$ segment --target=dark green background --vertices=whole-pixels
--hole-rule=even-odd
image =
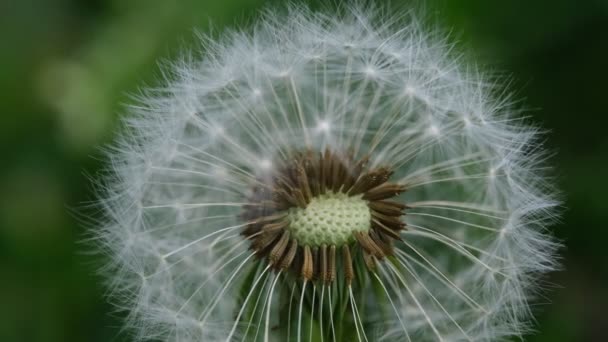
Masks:
[[[249,21],[263,0],[91,0],[4,0],[0,2],[0,341],[129,341],[128,335],[120,332],[121,322],[103,298],[103,288],[94,273],[101,259],[90,255],[88,246],[80,243],[84,230],[70,210],[94,198],[86,173],[94,175],[101,165],[99,147],[111,140],[124,105],[140,85],[158,83],[159,61],[168,60],[193,41],[193,29],[222,31],[226,27]],[[546,302],[552,303],[538,308],[539,333],[527,339],[531,341],[608,341],[608,247],[608,183],[608,124],[608,0],[489,1],[485,0],[425,2],[424,6],[432,18],[451,30],[469,55],[509,77],[534,121],[551,130],[546,145],[558,153],[552,161],[566,200],[562,223],[553,227],[555,234],[566,242],[562,254],[565,271],[553,273]]]

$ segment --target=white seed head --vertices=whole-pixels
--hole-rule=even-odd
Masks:
[[[322,338],[328,340],[392,341],[496,341],[529,331],[530,304],[538,293],[540,276],[556,267],[554,255],[558,246],[545,229],[555,218],[555,191],[541,171],[545,158],[536,129],[524,123],[494,80],[471,68],[438,31],[428,29],[412,14],[387,14],[382,7],[356,6],[318,12],[292,5],[286,12],[267,10],[251,29],[226,33],[221,39],[202,38],[202,58],[186,58],[175,64],[164,88],[146,91],[126,121],[127,128],[109,154],[112,177],[106,180],[101,204],[106,217],[94,234],[113,262],[106,268],[116,303],[129,312],[137,339],[175,341],[274,340]],[[330,152],[333,159],[331,168],[321,160]],[[385,178],[370,186],[373,173]],[[362,169],[356,164],[369,157]],[[347,304],[333,307],[341,299]]]

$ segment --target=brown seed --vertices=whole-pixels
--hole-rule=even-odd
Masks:
[[[283,255],[289,242],[289,231],[285,230],[284,230],[280,238],[276,244],[274,246],[271,251],[269,255],[269,261],[271,265],[276,265],[279,261]]]
[[[364,261],[368,269],[371,271],[375,269],[376,263],[375,257],[366,251],[364,249],[363,254]]]
[[[369,235],[374,242],[382,251],[385,256],[389,256],[393,255],[393,246],[390,238],[375,230],[371,230]]]
[[[370,201],[375,201],[387,199],[398,195],[406,190],[405,186],[400,184],[392,183],[384,183],[373,188],[369,190],[364,194],[363,199]]]
[[[393,172],[386,168],[380,168],[375,170],[365,173],[357,180],[349,192],[351,196],[367,192],[368,190],[372,189],[385,182],[389,179],[392,173]]]
[[[400,230],[395,230],[388,227],[379,221],[375,219],[372,219],[372,224],[373,228],[377,230],[377,231],[387,235],[394,239],[399,240],[401,241],[402,239],[398,232]]]
[[[260,237],[256,239],[252,245],[253,249],[258,253],[262,253],[264,249],[270,245],[279,235],[280,231],[272,231],[270,232],[263,232],[260,236]]]
[[[363,170],[366,166],[369,160],[369,156],[365,156],[353,165],[345,182],[343,189],[343,191],[349,193],[356,181],[360,177]]]
[[[299,166],[298,169],[298,183],[303,195],[307,205],[310,201],[312,198],[312,191],[311,191],[308,179],[305,168],[303,166]]]
[[[371,209],[376,211],[380,213],[392,216],[399,216],[404,215],[405,205],[394,201],[372,201],[367,204]]]
[[[287,192],[291,192],[297,186],[292,181],[289,174],[287,170],[286,169],[285,174],[277,175],[274,182],[275,184],[273,188],[273,189],[278,188],[286,190]]]
[[[326,190],[328,189],[332,189],[333,184],[332,183],[332,166],[333,160],[331,152],[328,148],[326,150],[323,157],[323,172]]]
[[[257,224],[270,222],[279,220],[283,219],[287,217],[287,213],[283,212],[279,213],[278,213],[258,218],[253,221],[252,224]]]
[[[380,259],[384,258],[384,254],[382,250],[371,238],[366,232],[355,232],[354,235],[361,246],[368,252]]]
[[[344,177],[345,171],[345,166],[341,156],[334,155],[332,166],[332,189],[334,192],[338,192],[343,184]]]
[[[318,161],[319,161],[318,169],[319,171],[319,183],[320,193],[323,194],[326,192],[326,175],[324,155],[320,152]]]
[[[314,198],[320,194],[319,173],[318,161],[311,150],[308,150],[307,153],[306,158],[304,161],[304,166],[307,173],[311,191]]]
[[[304,261],[301,274],[302,274],[302,277],[306,280],[312,280],[314,272],[313,259],[312,253],[310,248],[308,245],[304,246]]]
[[[297,202],[293,195],[289,193],[283,188],[279,188],[274,192],[273,197],[274,202],[278,203],[279,206],[283,205],[288,204],[291,206],[296,206]]]
[[[320,249],[320,277],[323,282],[326,283],[328,282],[328,278],[327,259],[327,245],[323,244]]]
[[[293,192],[294,197],[296,200],[297,206],[301,208],[301,209],[305,209],[308,203],[307,203],[302,191],[303,190],[297,189]]]
[[[336,276],[336,246],[331,244],[329,252],[328,273],[327,281],[330,283],[334,281]]]
[[[401,230],[405,225],[401,220],[399,216],[392,216],[379,213],[376,211],[372,210],[371,212],[372,218],[376,219],[380,221],[389,227],[397,230]]]
[[[354,278],[354,272],[352,263],[352,259],[349,247],[348,245],[342,247],[343,253],[343,258],[345,275],[345,279],[347,283],[347,285],[351,285]]]
[[[284,256],[281,262],[280,267],[283,271],[284,270],[288,269],[291,265],[293,261],[296,254],[298,248],[298,244],[296,240],[292,238],[290,246],[287,252]]]
[[[267,224],[263,226],[262,231],[265,233],[269,233],[278,232],[283,230],[288,227],[289,223],[289,221],[285,219],[277,222]]]

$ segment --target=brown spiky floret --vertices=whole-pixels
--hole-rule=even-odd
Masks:
[[[393,172],[389,167],[370,168],[368,156],[357,159],[350,153],[340,154],[327,149],[323,152],[315,153],[309,150],[296,153],[287,160],[281,161],[276,172],[258,180],[258,184],[254,188],[248,204],[244,208],[242,217],[247,223],[241,234],[251,240],[251,247],[260,258],[266,258],[273,268],[284,270],[290,269],[308,281],[319,280],[325,283],[332,283],[336,277],[336,268],[337,248],[342,249],[341,255],[345,279],[350,284],[354,277],[351,248],[360,248],[366,265],[370,269],[374,269],[376,261],[393,254],[393,242],[400,239],[400,231],[406,228],[401,218],[405,213],[406,205],[391,199],[405,191],[404,185],[388,182]],[[357,232],[353,233],[355,243],[351,246],[319,245],[321,246],[302,245],[294,238],[290,236],[288,212],[290,208],[300,208],[305,209],[312,199],[329,192],[336,193],[340,192],[349,196],[359,196],[367,203],[371,216],[369,232]]]

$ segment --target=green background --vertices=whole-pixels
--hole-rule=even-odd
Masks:
[[[257,0],[90,0],[4,0],[0,2],[0,341],[129,341],[128,335],[121,332],[121,319],[104,300],[102,282],[94,274],[102,259],[91,254],[90,247],[81,243],[85,230],[71,211],[94,199],[88,175],[95,175],[102,163],[99,148],[111,140],[120,116],[139,86],[158,84],[160,66],[193,42],[193,29],[220,31],[248,21],[265,2]],[[423,4],[431,18],[450,30],[470,56],[511,78],[511,90],[515,90],[535,122],[551,130],[546,146],[558,154],[551,160],[565,195],[565,210],[562,223],[553,227],[555,234],[567,244],[561,253],[565,270],[551,274],[547,305],[536,307],[539,333],[526,338],[531,341],[608,341],[608,225],[608,124],[608,0],[558,0],[534,1],[442,0]]]

